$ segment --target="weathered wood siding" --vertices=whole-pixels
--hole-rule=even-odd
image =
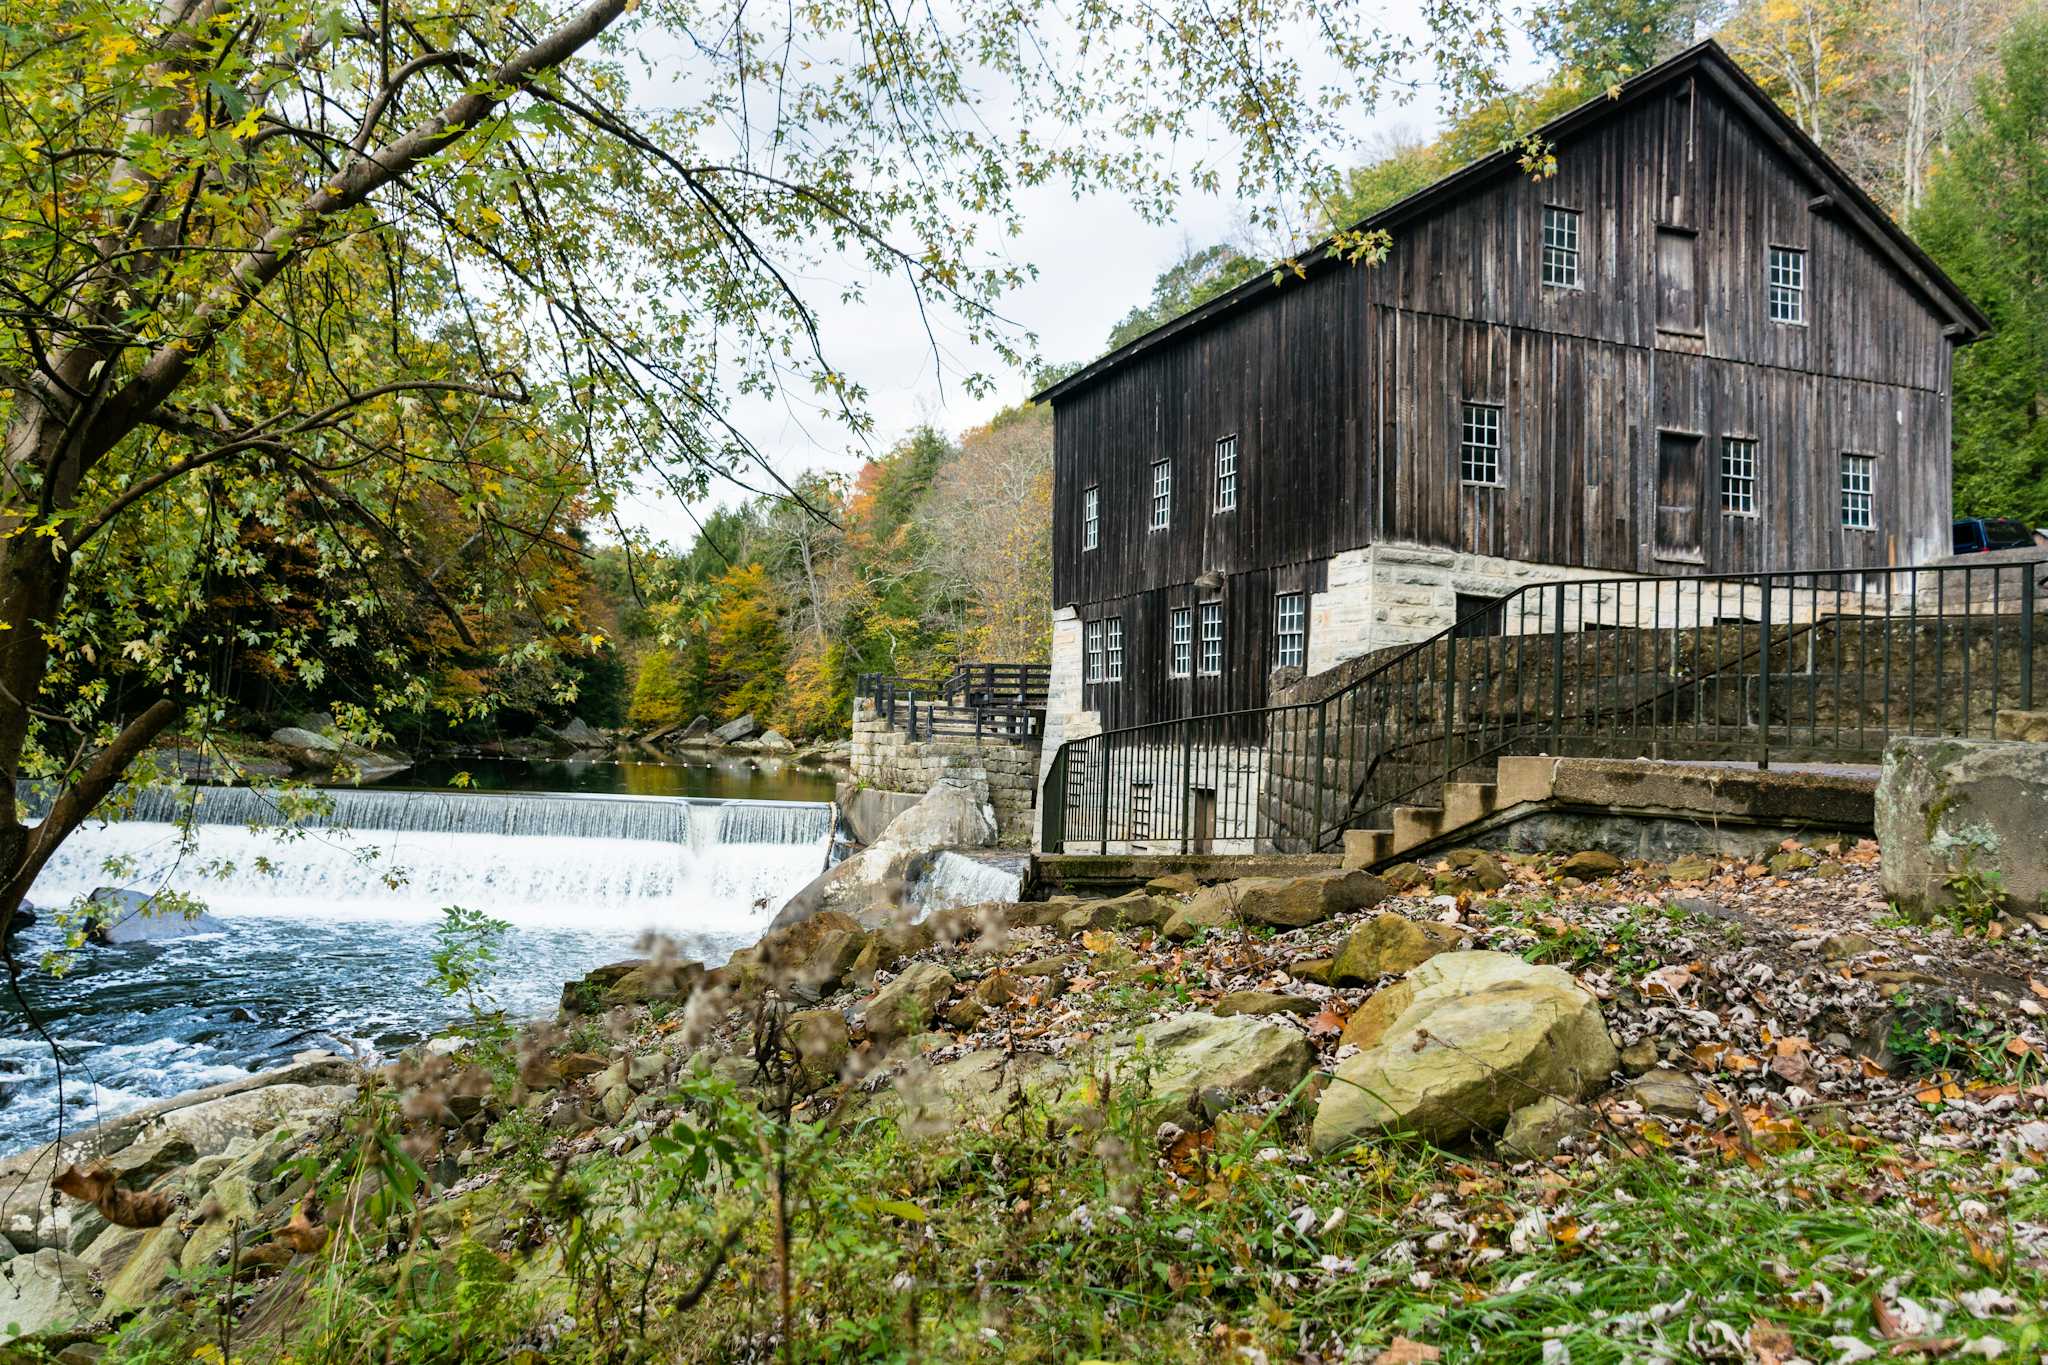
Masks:
[[[1125,681],[1086,689],[1084,701],[1112,726],[1265,704],[1275,592],[1320,588],[1329,556],[1379,541],[1407,541],[1505,558],[1619,571],[1685,573],[1912,563],[1946,550],[1950,504],[1948,339],[1941,310],[1846,221],[1771,129],[1742,111],[1743,96],[1697,74],[1644,97],[1559,144],[1555,177],[1495,176],[1401,224],[1384,265],[1323,271],[1132,356],[1098,379],[1056,398],[1055,603],[1125,622]],[[1226,602],[1226,666],[1222,678],[1167,679],[1168,607],[1208,598]],[[1460,409],[1466,400],[1502,405],[1502,485],[1470,486],[1459,481]],[[1547,204],[1580,212],[1580,287],[1541,284],[1542,213]],[[1806,323],[1771,322],[1765,305],[1769,246],[1806,251]],[[1730,435],[1757,440],[1757,514],[1725,514],[1720,499],[1722,440]],[[1840,457],[1847,452],[1876,457],[1876,530],[1855,532],[1840,525]],[[1214,443],[1238,436],[1238,506],[1215,512]],[[1148,531],[1152,463],[1173,463],[1172,525]],[[1660,432],[1698,436],[1698,460],[1668,463],[1659,489]],[[1081,549],[1082,490],[1100,489],[1101,546]]]

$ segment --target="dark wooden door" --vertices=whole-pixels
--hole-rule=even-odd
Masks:
[[[1701,532],[1702,507],[1704,500],[1703,439],[1697,434],[1659,431],[1653,554],[1658,560],[1704,563]]]
[[[1657,327],[1661,330],[1694,335],[1701,330],[1700,296],[1698,286],[1698,236],[1692,229],[1672,226],[1659,226],[1656,231],[1657,277]]]

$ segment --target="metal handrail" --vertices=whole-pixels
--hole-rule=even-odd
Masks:
[[[857,675],[855,699],[871,702],[878,718],[915,740],[945,734],[1011,740],[1032,738],[1042,733],[1050,666],[1040,664],[960,663],[944,679],[918,679],[876,672]]]
[[[1265,848],[1323,849],[1390,809],[1513,752],[1579,752],[1749,758],[1766,767],[1777,754],[1874,759],[1893,733],[1985,734],[2000,705],[2032,706],[2038,588],[2047,559],[1971,565],[1684,576],[1617,576],[1525,585],[1384,658],[1324,697],[1127,726],[1061,744],[1046,772],[1044,845],[1177,842],[1184,848],[1225,840]]]

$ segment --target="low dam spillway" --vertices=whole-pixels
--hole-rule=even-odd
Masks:
[[[448,1024],[459,1011],[430,984],[434,932],[449,905],[478,910],[511,924],[489,994],[513,1018],[550,1014],[563,981],[636,951],[651,934],[672,938],[685,954],[715,963],[756,938],[785,900],[825,866],[834,818],[830,803],[357,789],[320,792],[321,812],[288,812],[306,797],[258,789],[200,787],[142,792],[122,819],[90,822],[65,843],[30,892],[41,919],[16,938],[17,955],[30,966],[61,942],[54,913],[101,887],[177,891],[201,900],[222,931],[154,944],[84,949],[67,975],[23,972],[29,1020],[11,998],[0,1004],[0,1152],[53,1136],[58,1122],[77,1129],[151,1099],[231,1078],[315,1047],[383,1056]],[[65,1079],[59,1096],[57,1057],[35,1032],[38,1024],[57,1041]]]

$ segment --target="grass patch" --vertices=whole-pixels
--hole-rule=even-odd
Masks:
[[[1398,1335],[1428,1342],[1450,1360],[1575,1362],[1740,1357],[1753,1329],[1782,1333],[1806,1359],[1838,1359],[1844,1338],[1887,1349],[1885,1315],[1945,1311],[1947,1336],[1993,1337],[2024,1359],[2048,1342],[2042,1262],[2048,1186],[1976,1156],[1927,1157],[1843,1137],[1725,1164],[1660,1152],[1523,1172],[1415,1145],[1383,1144],[1312,1159],[1285,1118],[1162,1139],[1135,1092],[1057,1118],[1021,1102],[994,1125],[914,1139],[885,1117],[810,1121],[767,1114],[728,1083],[703,1076],[686,1085],[687,1117],[632,1152],[543,1167],[484,1194],[474,1235],[424,1236],[416,1213],[361,1232],[328,1258],[293,1268],[305,1300],[283,1329],[232,1341],[233,1359],[295,1362],[547,1360],[1200,1361],[1264,1358],[1367,1359]],[[187,1360],[220,1340],[213,1290],[198,1285],[185,1308],[138,1322],[114,1341],[109,1361]],[[1958,1305],[1987,1290],[2019,1307],[1981,1322]]]

